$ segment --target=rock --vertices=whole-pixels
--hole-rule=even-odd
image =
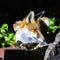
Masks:
[[[60,31],[57,35],[56,33],[55,41],[49,45],[47,49],[46,50],[44,58],[44,60],[60,60]]]

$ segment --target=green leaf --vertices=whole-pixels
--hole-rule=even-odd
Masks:
[[[5,44],[6,43],[2,43],[2,48],[4,48]]]
[[[16,40],[14,32],[9,30],[8,32],[8,24],[4,23],[0,29],[0,43],[2,44],[2,48],[3,47],[8,44],[15,44],[16,42]],[[5,40],[2,39],[3,37],[4,39]]]
[[[13,38],[14,34],[15,33],[10,33],[9,35],[9,39]]]
[[[4,34],[5,36],[6,32],[6,31],[2,29],[1,30],[1,34]]]
[[[50,19],[50,23],[49,30],[50,32],[55,33],[56,29],[59,29],[60,27],[60,25],[58,26],[54,24],[56,20],[55,16],[54,18],[48,18]]]
[[[8,24],[4,23],[1,28],[8,31]]]
[[[6,42],[7,41],[10,39],[6,36],[4,36]]]
[[[3,36],[4,35],[0,34],[0,39],[3,37]]]

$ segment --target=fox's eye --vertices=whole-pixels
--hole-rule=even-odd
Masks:
[[[34,29],[34,31],[37,31],[37,29]]]

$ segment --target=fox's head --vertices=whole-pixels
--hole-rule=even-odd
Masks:
[[[22,21],[17,21],[13,25],[14,31],[16,31],[16,40],[18,40],[21,41],[22,43],[38,43],[38,42],[43,42],[45,39],[41,31],[42,31],[42,27],[45,28],[44,26],[48,27],[49,26],[49,19],[47,17],[43,17],[41,18],[40,16],[39,18],[37,19],[37,22],[34,17],[36,17],[34,16],[34,12],[32,11]],[[41,27],[41,26],[43,26]]]

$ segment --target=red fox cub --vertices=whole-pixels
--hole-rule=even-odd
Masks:
[[[21,41],[22,43],[43,43],[45,40],[44,36],[43,35],[41,31],[42,31],[41,26],[46,25],[48,27],[49,26],[49,19],[47,17],[42,17],[42,18],[39,17],[37,20],[37,21],[34,19],[35,15],[34,15],[34,12],[32,11],[22,21],[17,21],[13,25],[14,31],[16,32],[16,41]],[[44,26],[43,28],[45,28]],[[43,22],[41,23],[41,22]],[[43,23],[43,24],[42,24]]]

